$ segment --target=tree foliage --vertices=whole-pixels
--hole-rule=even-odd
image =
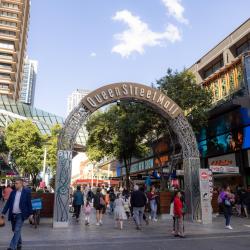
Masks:
[[[140,157],[145,156],[149,149],[145,142],[145,137],[152,127],[151,117],[147,115],[150,109],[139,103],[129,103],[124,101],[118,106],[113,104],[107,111],[94,113],[87,123],[86,127],[89,134],[87,144],[87,151],[88,155],[91,160],[99,161],[106,156],[115,158],[123,162],[126,170],[126,185],[129,186],[129,181],[130,169],[132,157]]]
[[[47,156],[46,165],[49,166],[52,171],[53,174],[55,174],[57,165],[57,152],[58,146],[57,148],[58,141],[58,137],[61,131],[62,128],[58,123],[51,128],[51,131],[50,135],[46,135],[44,139],[45,141],[45,146],[47,150]]]
[[[212,101],[212,92],[209,90],[204,88],[196,83],[195,77],[193,73],[187,70],[184,70],[180,72],[176,71],[174,72],[170,69],[167,70],[167,75],[163,77],[159,80],[156,83],[161,91],[163,91],[184,110],[185,114],[187,117],[193,128],[194,132],[198,133],[200,129],[207,124],[208,115],[207,110],[211,107]]]
[[[6,128],[6,143],[16,163],[19,172],[23,175],[28,174],[32,176],[33,183],[35,183],[37,176],[41,170],[42,166],[43,151],[42,146],[42,136],[36,125],[35,125],[29,120],[21,121],[23,120],[16,120]]]

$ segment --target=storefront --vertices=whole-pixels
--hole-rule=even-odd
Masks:
[[[208,124],[207,128],[204,128],[201,132],[198,139],[203,168],[210,168],[214,175],[214,185],[219,188],[225,184],[230,184],[233,188],[240,184],[245,185],[250,184],[250,165],[249,161],[250,137],[250,109],[244,108],[239,106],[232,110],[211,119]]]

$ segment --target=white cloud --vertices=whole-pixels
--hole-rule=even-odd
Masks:
[[[139,16],[133,15],[129,10],[118,11],[112,18],[115,21],[119,21],[123,22],[128,25],[128,29],[120,33],[114,35],[115,40],[119,43],[112,48],[112,52],[120,54],[123,57],[128,57],[131,53],[136,52],[143,54],[145,50],[143,49],[147,46],[152,47],[162,45],[167,41],[169,41],[173,43],[177,41],[181,40],[181,35],[179,29],[175,26],[171,24],[168,24],[164,32],[155,32],[150,29],[147,24],[141,20]]]
[[[181,3],[181,0],[162,0],[163,3],[167,9],[169,15],[173,16],[176,20],[182,23],[187,24],[188,24],[188,20],[184,17],[184,12],[185,10]]]
[[[94,52],[93,51],[90,55],[90,57],[96,57],[98,55]]]

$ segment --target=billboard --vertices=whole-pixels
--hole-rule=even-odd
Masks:
[[[235,154],[226,154],[228,155],[223,155],[218,157],[208,158],[208,162],[209,168],[213,173],[239,173],[239,168],[236,163]]]

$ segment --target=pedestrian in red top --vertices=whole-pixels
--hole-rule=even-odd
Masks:
[[[174,215],[176,220],[175,227],[175,237],[179,237],[183,238],[184,237],[183,226],[183,204],[181,200],[182,195],[180,191],[177,191],[175,195],[174,202]]]

